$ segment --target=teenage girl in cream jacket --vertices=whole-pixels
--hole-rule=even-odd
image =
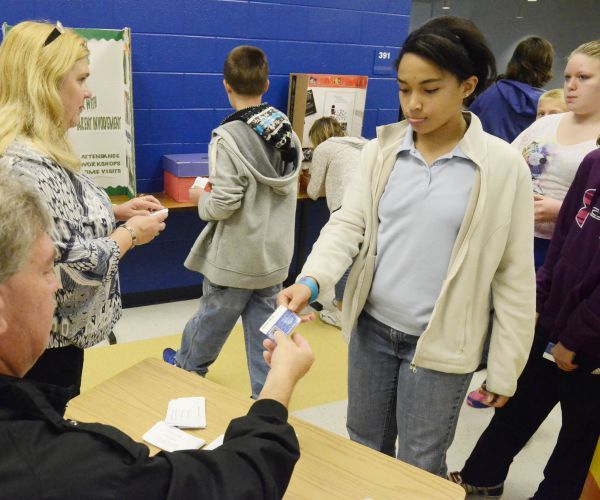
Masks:
[[[459,411],[474,370],[479,365],[492,301],[495,309],[488,366],[486,402],[500,408],[514,392],[532,342],[535,311],[535,282],[533,262],[533,203],[529,171],[520,154],[503,141],[484,132],[477,116],[462,111],[465,99],[480,92],[495,73],[494,59],[482,35],[471,21],[454,17],[434,18],[407,37],[397,62],[400,101],[406,121],[377,129],[377,138],[364,147],[359,170],[345,194],[342,208],[331,217],[313,248],[296,284],[282,291],[278,301],[296,312],[334,284],[355,258],[344,296],[343,332],[350,337],[348,385],[348,431],[351,439],[442,476],[446,473],[445,454],[453,438]]]

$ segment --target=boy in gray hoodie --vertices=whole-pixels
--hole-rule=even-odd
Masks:
[[[230,51],[224,65],[224,85],[230,104],[236,110],[213,131],[209,148],[210,190],[190,189],[190,198],[198,204],[199,217],[208,223],[199,236],[185,262],[185,266],[204,275],[203,293],[198,310],[186,324],[180,350],[165,349],[163,356],[165,360],[183,368],[204,375],[216,359],[239,317],[243,323],[247,361],[252,387],[252,397],[256,399],[263,385],[269,368],[263,358],[262,342],[265,337],[258,329],[276,308],[276,297],[287,275],[293,252],[298,179],[302,154],[300,143],[284,113],[261,101],[269,86],[267,56],[257,47],[241,46]]]

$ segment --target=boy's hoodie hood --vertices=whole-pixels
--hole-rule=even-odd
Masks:
[[[264,102],[263,104],[238,111],[226,118],[218,128],[213,131],[213,137],[219,137],[224,140],[226,147],[236,154],[257,179],[261,183],[271,185],[275,191],[287,192],[287,184],[295,180],[300,166],[302,155],[299,142],[286,115]],[[257,141],[257,135],[261,140]]]
[[[266,142],[276,149],[280,151],[282,158],[286,163],[294,160],[295,154],[292,138],[292,126],[287,116],[276,108],[266,103],[236,111],[222,121],[221,125],[238,120],[245,123]]]

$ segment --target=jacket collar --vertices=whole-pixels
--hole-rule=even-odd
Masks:
[[[46,419],[55,422],[61,421],[68,402],[73,395],[70,390],[59,386],[31,381],[0,374],[0,419],[7,415],[42,416]]]

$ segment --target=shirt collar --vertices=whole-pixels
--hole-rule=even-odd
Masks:
[[[397,149],[397,154],[405,151],[409,153],[414,156],[418,155],[419,157],[421,156],[418,152],[415,147],[413,136],[413,130],[411,126],[407,124],[406,132],[404,138],[402,142]],[[467,155],[463,151],[461,147],[462,139],[461,139],[454,148],[453,150],[438,158],[436,161],[442,159],[449,159],[453,157],[458,157],[462,158],[469,159]]]

